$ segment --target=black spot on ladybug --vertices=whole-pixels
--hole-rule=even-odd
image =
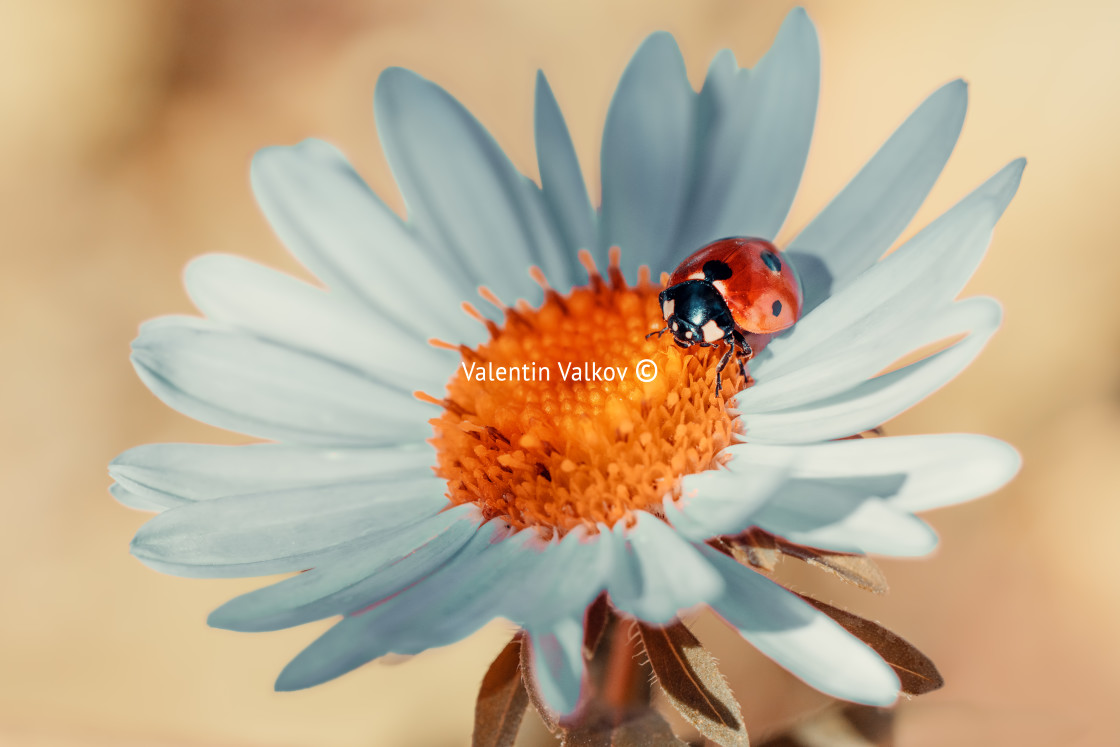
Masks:
[[[706,280],[710,282],[729,279],[733,274],[729,265],[719,260],[709,260],[704,264],[702,269]]]
[[[772,314],[776,317],[780,315],[782,311],[782,305],[779,300],[775,300],[772,305]]]
[[[771,271],[776,272],[780,271],[781,267],[781,262],[777,255],[770,251],[762,251],[761,256],[762,260]]]

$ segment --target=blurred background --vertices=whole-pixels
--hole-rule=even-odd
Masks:
[[[275,694],[274,675],[327,624],[250,636],[207,628],[206,612],[257,581],[193,581],[160,576],[129,557],[128,541],[147,516],[118,506],[107,493],[106,462],[128,447],[152,441],[238,442],[238,438],[178,416],[147,392],[128,365],[128,343],[146,317],[191,311],[180,283],[181,267],[199,252],[232,251],[302,275],[270,232],[249,195],[247,162],[257,148],[318,136],[338,144],[391,206],[402,207],[375,136],[371,105],[377,73],[391,64],[412,68],[449,89],[490,129],[521,169],[536,177],[531,125],[534,72],[545,68],[565,114],[594,194],[601,127],[613,87],[636,45],[653,29],[674,32],[697,85],[715,51],[728,46],[748,65],[766,50],[792,3],[455,0],[283,0],[236,3],[213,0],[14,0],[0,4],[0,494],[0,745],[468,745],[477,683],[510,632],[498,624],[457,645],[393,666],[378,662],[310,692]],[[972,431],[997,435],[1021,449],[1026,465],[1013,485],[991,498],[931,515],[944,544],[929,560],[883,563],[893,590],[879,598],[806,573],[789,576],[801,588],[886,624],[930,654],[948,681],[943,690],[900,707],[898,745],[1120,744],[1115,708],[1120,692],[1120,572],[1116,565],[1120,508],[1120,138],[1120,5],[1113,1],[807,1],[823,47],[822,99],[807,173],[784,238],[803,226],[929,92],[958,75],[971,82],[969,115],[956,153],[906,238],[1015,156],[1029,157],[1024,182],[967,294],[995,295],[1006,307],[1005,327],[965,375],[887,427],[889,433]],[[715,650],[739,695],[753,736],[773,732],[826,703],[710,618],[699,619],[694,630]],[[530,723],[522,739],[537,744],[542,728]]]

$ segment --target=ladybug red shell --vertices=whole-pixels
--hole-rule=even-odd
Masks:
[[[793,269],[770,242],[762,239],[737,237],[718,240],[701,248],[684,260],[670,276],[665,289],[658,297],[667,327],[653,334],[672,333],[675,343],[682,348],[698,345],[707,347],[726,342],[729,348],[722,358],[716,372],[717,394],[721,387],[720,374],[734,351],[739,353],[741,361],[749,359],[754,353],[744,337],[746,333],[773,334],[791,326],[799,319],[802,303],[800,284]]]

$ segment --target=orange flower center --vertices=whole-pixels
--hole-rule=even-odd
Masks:
[[[734,361],[724,369],[722,392],[715,393],[715,369],[725,347],[679,349],[668,335],[646,339],[647,334],[664,326],[657,298],[660,288],[650,283],[648,268],[642,267],[636,287],[627,284],[618,266],[618,251],[612,250],[608,279],[602,279],[586,251],[579,257],[589,272],[589,284],[562,296],[549,287],[536,267],[532,276],[546,289],[545,302],[536,310],[523,301],[505,311],[504,325],[486,321],[492,338],[476,348],[456,347],[463,357],[443,400],[417,395],[444,406],[444,413],[432,421],[438,455],[437,474],[447,480],[452,503],[476,503],[487,518],[499,518],[518,528],[536,527],[547,537],[585,524],[594,531],[599,522],[609,526],[641,509],[659,514],[665,495],[679,497],[682,476],[720,466],[722,450],[733,442],[738,422],[729,400],[747,383]],[[484,288],[481,295],[497,302]]]

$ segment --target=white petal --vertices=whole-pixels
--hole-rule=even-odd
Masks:
[[[967,86],[962,80],[956,80],[944,86],[927,98],[892,135],[875,155],[826,207],[788,246],[793,265],[799,271],[804,295],[802,314],[807,314],[830,295],[834,295],[879,259],[901,233],[924,201],[953,150],[963,124],[967,103]]]
[[[623,74],[610,106],[604,130],[601,155],[602,203],[600,230],[600,250],[594,257],[601,268],[606,264],[606,248],[620,245],[622,268],[632,281],[639,265],[657,262],[669,251],[675,237],[687,194],[694,146],[692,133],[696,95],[689,85],[681,53],[671,35],[660,31],[648,37],[637,51]]]
[[[661,520],[646,512],[638,512],[635,525],[627,529],[621,521],[612,530],[618,538],[614,544],[616,552],[608,588],[612,603],[617,609],[647,622],[662,624],[670,622],[682,611],[710,600],[722,591],[722,582],[720,577],[694,547]]]
[[[732,458],[728,466],[742,463],[744,472],[775,465],[790,465],[789,474],[795,478],[855,480],[857,484],[877,487],[867,493],[887,500],[894,507],[908,511],[924,511],[973,499],[994,491],[1006,484],[1018,471],[1022,461],[1015,449],[1004,442],[985,436],[969,434],[937,434],[838,441],[800,446],[737,444],[724,450]]]
[[[841,481],[795,479],[787,482],[770,501],[757,512],[754,519],[757,526],[792,542],[822,549],[842,552],[869,553],[901,557],[915,557],[928,554],[937,546],[937,536],[924,522],[911,514],[877,497],[871,497],[881,490],[881,485],[875,481]]]
[[[202,320],[183,318],[165,318],[146,323],[133,344],[132,361],[144,383],[166,404],[203,422],[258,437],[300,443],[347,446],[367,446],[423,440],[431,434],[427,421],[433,414],[432,407],[403,392],[378,383],[354,369]]]
[[[689,244],[679,250],[685,254],[712,240],[728,236],[751,236],[773,239],[786,218],[800,182],[812,136],[819,90],[820,62],[819,44],[814,26],[802,8],[789,12],[771,48],[749,74],[739,74],[728,109],[712,128],[703,167],[705,171],[689,204],[691,225],[703,227],[684,235]]]
[[[124,452],[110,463],[109,473],[124,489],[151,502],[151,510],[164,509],[193,502],[240,494],[378,478],[412,479],[430,476],[435,457],[431,447],[424,443],[376,449],[351,449],[327,450],[277,444],[258,444],[239,446],[170,443],[143,445]]]
[[[967,337],[947,349],[918,362],[870,380],[847,391],[807,405],[772,413],[749,413],[744,416],[748,438],[753,441],[769,443],[805,443],[842,438],[881,425],[917,403],[950,381],[972,362],[999,326],[1001,311],[997,301],[979,297],[960,302],[951,307],[954,320],[959,321],[961,330],[971,330]]]
[[[596,250],[597,234],[596,215],[589,198],[586,186],[570,136],[561,111],[542,71],[537,75],[535,107],[535,141],[541,182],[546,203],[564,240],[563,250],[556,253],[551,267],[547,264],[543,268],[551,284],[562,293],[568,290],[579,274],[574,264],[578,249]],[[543,260],[548,264],[551,257],[546,255]]]
[[[717,551],[703,547],[705,553],[724,576],[726,587],[724,595],[710,606],[764,654],[813,687],[831,696],[869,705],[888,706],[896,700],[900,687],[899,680],[889,665],[871,649],[826,615],[773,582],[741,566]]]
[[[499,541],[498,522],[491,521],[479,528],[451,563],[397,595],[370,609],[346,617],[313,642],[285,667],[276,684],[276,690],[295,690],[313,686],[337,677],[387,653],[416,653],[430,647],[451,643],[472,633],[494,616],[485,609],[495,592],[508,588],[510,556],[526,541],[516,535]],[[443,636],[426,638],[423,634],[431,623],[442,626]],[[455,604],[471,604],[470,615],[458,615]],[[476,575],[463,575],[459,569],[466,564],[472,567]],[[400,642],[411,638],[411,642],[401,647]]]
[[[410,221],[431,246],[440,247],[449,272],[462,276],[471,286],[486,285],[509,304],[522,297],[535,304],[541,299],[540,291],[525,274],[531,264],[540,264],[543,253],[559,251],[554,225],[546,233],[537,233],[525,216],[531,195],[526,178],[517,172],[492,137],[464,107],[440,87],[407,70],[392,67],[381,74],[375,91],[375,115],[383,147],[408,209]]]
[[[358,547],[353,547],[324,559],[319,566],[277,583],[235,598],[212,612],[207,622],[213,627],[249,632],[277,630],[307,623],[337,614],[351,614],[382,601],[432,574],[452,559],[477,531],[481,521],[474,506],[463,505],[440,513]]]
[[[782,375],[836,355],[846,347],[850,335],[859,332],[884,334],[905,328],[914,323],[928,323],[931,311],[946,306],[960,293],[980,262],[990,242],[994,226],[1017,190],[1025,162],[1020,159],[1009,164],[897,250],[875,265],[795,325],[790,333],[775,339],[768,345],[769,357],[752,366],[752,373],[759,381],[776,379]]]
[[[416,390],[441,391],[459,358],[450,351],[434,348],[423,338],[396,325],[352,300],[327,293],[281,273],[242,258],[229,255],[205,255],[196,259],[187,267],[185,279],[188,291],[196,306],[209,318],[247,331],[262,338],[356,368],[383,384],[408,393]]]
[[[682,497],[675,502],[668,495],[663,502],[667,521],[688,540],[702,542],[715,536],[739,534],[751,526],[753,515],[763,503],[773,495],[789,473],[787,466],[763,466],[747,465],[741,460],[732,460],[725,469],[707,471],[685,477],[682,486]]]
[[[255,197],[276,233],[295,256],[334,291],[365,302],[396,326],[415,332],[421,342],[432,336],[470,343],[485,336],[462,312],[459,304],[474,295],[474,285],[448,269],[437,247],[426,246],[369,188],[337,149],[321,141],[307,140],[295,146],[266,148],[258,153],[252,163],[251,176]]]
[[[538,692],[545,704],[557,714],[566,715],[574,711],[578,703],[585,667],[582,653],[584,630],[582,619],[563,618],[546,627],[530,629],[523,645],[529,646],[529,658]]]
[[[326,552],[364,538],[375,538],[434,515],[447,505],[445,482],[433,477],[409,482],[371,482],[324,486],[235,496],[188,504],[157,515],[138,531],[132,543],[132,553],[145,564],[162,572],[189,577],[224,577],[257,576],[305,569],[317,565],[317,559]]]

